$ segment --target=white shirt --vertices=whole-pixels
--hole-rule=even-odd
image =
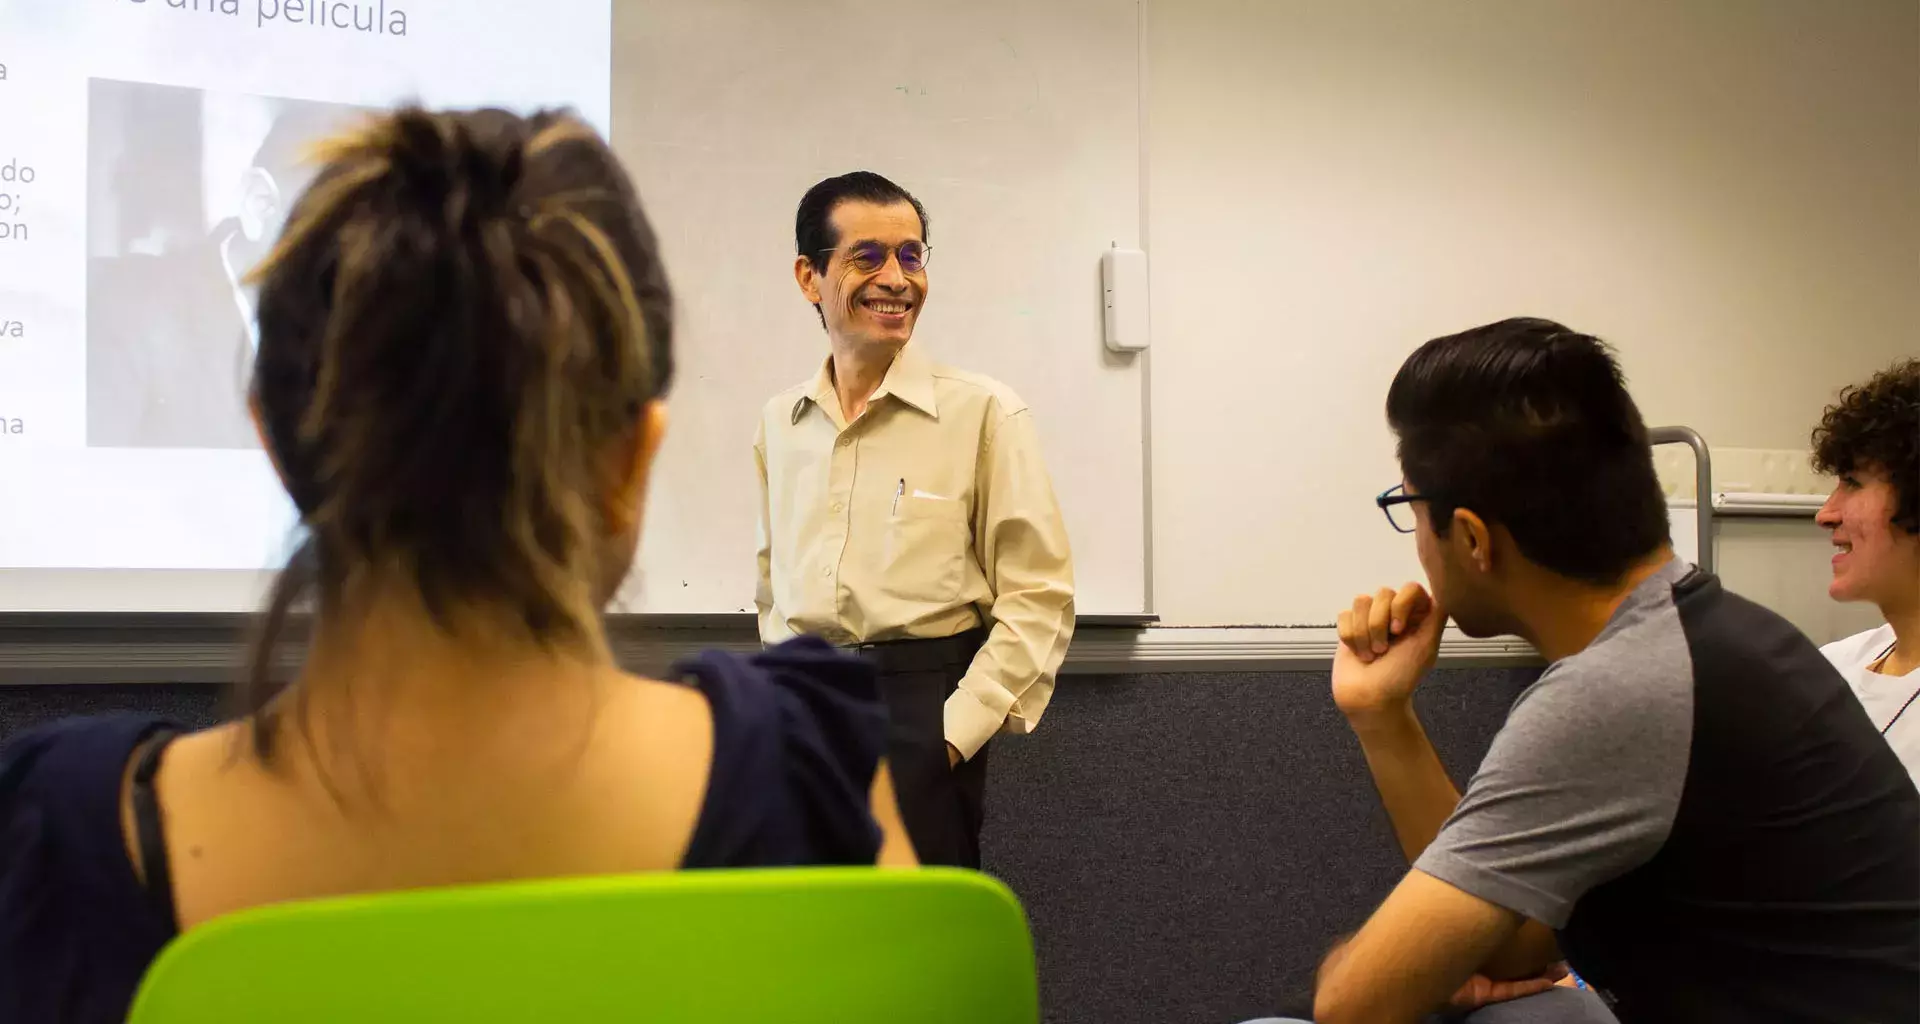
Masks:
[[[1891,625],[1884,625],[1823,646],[1820,650],[1845,678],[1867,711],[1875,727],[1880,730],[1916,782],[1920,786],[1920,697],[1920,671],[1894,676],[1872,671],[1868,667],[1881,661],[1893,648],[1896,639]]]

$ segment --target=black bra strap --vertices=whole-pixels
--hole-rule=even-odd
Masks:
[[[144,878],[144,888],[154,909],[177,931],[178,925],[171,884],[170,869],[164,837],[162,816],[153,784],[165,748],[177,734],[169,730],[162,730],[146,740],[137,752],[131,783],[130,796],[137,844]]]

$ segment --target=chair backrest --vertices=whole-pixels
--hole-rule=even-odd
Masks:
[[[129,1024],[278,1024],[448,1021],[695,1022],[1037,1024],[1035,962],[1024,913],[1006,886],[979,873],[950,869],[811,868],[807,869],[678,872],[446,888],[281,904],[240,912],[192,929],[162,951],[136,994]]]

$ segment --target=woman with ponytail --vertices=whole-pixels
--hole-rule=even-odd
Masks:
[[[614,664],[600,616],[632,562],[672,370],[670,292],[655,240],[630,183],[605,143],[571,115],[402,110],[322,146],[320,170],[257,276],[260,344],[249,398],[261,438],[300,514],[306,539],[274,588],[236,721],[186,736],[137,714],[69,720],[18,736],[0,755],[0,1021],[120,1021],[147,963],[172,936],[234,910],[286,900],[485,881],[720,866],[913,863],[883,765],[884,721],[870,669],[814,641],[798,641],[748,659],[712,653],[680,666],[671,682],[635,678]],[[293,660],[282,636],[298,620],[305,652]]]

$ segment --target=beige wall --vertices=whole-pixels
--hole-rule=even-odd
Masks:
[[[1691,424],[1717,446],[1797,450],[1830,393],[1920,343],[1920,4],[1890,0],[1479,0],[1475,2],[1247,2],[1167,0],[1147,3],[1147,214],[1153,266],[1152,446],[1156,608],[1173,624],[1325,624],[1355,590],[1416,575],[1410,544],[1389,531],[1369,499],[1398,478],[1380,404],[1398,362],[1425,338],[1507,315],[1548,315],[1615,341],[1649,421]]]

